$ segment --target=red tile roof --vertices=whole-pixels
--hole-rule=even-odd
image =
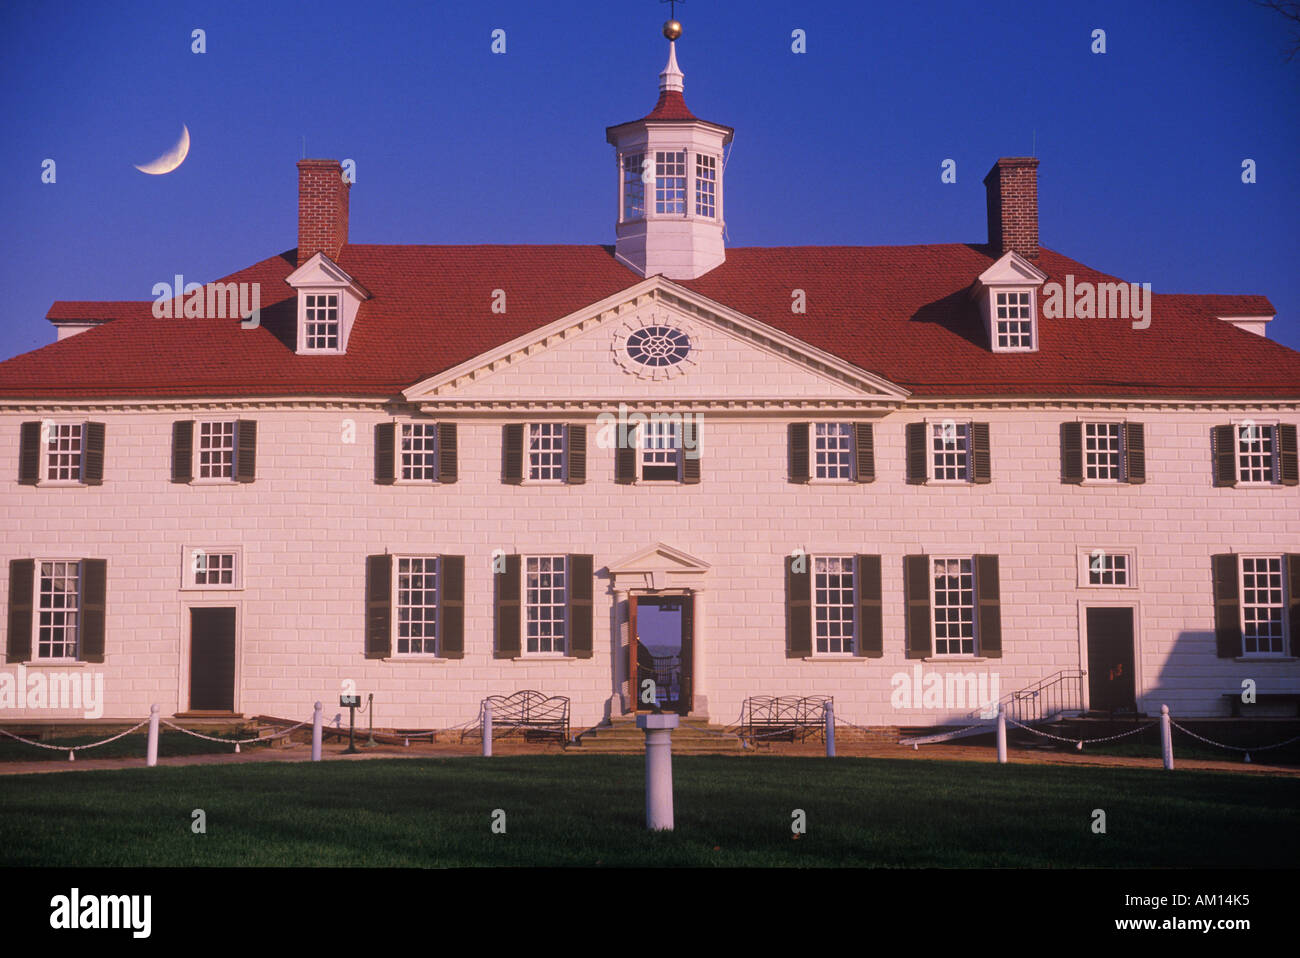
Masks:
[[[685,103],[682,91],[662,90],[655,106],[643,119],[648,120],[692,120],[697,119],[691,112]]]
[[[444,371],[641,281],[603,246],[344,246],[338,262],[373,294],[361,307],[344,356],[295,355],[296,313],[293,290],[283,282],[294,268],[295,251],[272,257],[220,281],[261,283],[262,323],[255,329],[242,329],[238,320],[156,319],[148,303],[55,303],[50,318],[108,318],[112,321],[0,364],[0,398],[50,398],[229,396],[392,396],[425,377]],[[1041,319],[1039,352],[993,354],[968,289],[993,260],[985,246],[950,244],[894,247],[732,248],[722,266],[683,285],[923,396],[983,396],[1300,398],[1300,353],[1236,328],[1216,316],[1270,316],[1275,311],[1265,297],[1155,294],[1150,328],[1138,331],[1128,320]],[[1053,280],[1111,282],[1116,280],[1044,248],[1037,265]],[[792,290],[805,290],[807,314],[791,313]],[[507,313],[490,312],[495,289],[507,291]]]

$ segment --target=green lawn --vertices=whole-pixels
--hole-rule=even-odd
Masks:
[[[0,777],[0,864],[80,866],[152,865],[579,866],[1184,867],[1292,867],[1296,858],[1300,780],[1219,773],[836,758],[678,756],[674,761],[677,831],[649,834],[643,820],[644,765],[640,756],[541,756],[202,766]],[[790,825],[794,808],[806,811],[807,833],[794,839]],[[1107,815],[1107,835],[1091,832],[1092,812],[1100,807]],[[191,812],[206,811],[207,834],[191,834]],[[506,812],[506,834],[490,832],[493,809]]]

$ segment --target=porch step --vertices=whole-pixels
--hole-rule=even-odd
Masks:
[[[645,732],[635,725],[635,720],[619,717],[611,723],[590,729],[578,735],[565,753],[578,754],[617,753],[643,753],[645,744]],[[739,737],[719,726],[710,725],[705,719],[694,719],[686,717],[672,734],[672,749],[675,754],[734,752],[745,751]]]

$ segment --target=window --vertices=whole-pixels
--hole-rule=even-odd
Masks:
[[[234,479],[236,422],[224,421],[222,422],[203,422],[199,424],[198,465],[198,479]]]
[[[714,157],[702,154],[696,154],[696,180],[695,211],[697,215],[712,218],[716,216],[716,161]]]
[[[1095,549],[1085,555],[1087,571],[1086,584],[1090,586],[1104,586],[1127,587],[1132,586],[1132,554],[1125,552],[1116,552],[1100,549]]]
[[[567,625],[567,582],[566,555],[526,557],[525,569],[526,652],[536,654],[564,654],[566,645]]]
[[[228,551],[211,551],[196,549],[191,551],[191,582],[194,587],[217,588],[236,588],[236,553]]]
[[[633,362],[643,366],[656,367],[672,366],[680,363],[686,359],[691,349],[690,337],[683,331],[672,326],[662,325],[653,325],[636,329],[627,336],[625,347],[628,356]]]
[[[83,425],[79,423],[73,424],[52,424],[48,424],[47,464],[46,475],[47,481],[80,481],[82,470]]]
[[[950,420],[931,423],[931,459],[932,477],[937,481],[967,481],[969,477],[970,428],[968,423],[957,423]]]
[[[973,560],[968,558],[934,558],[933,563],[933,599],[934,655],[973,655],[975,651],[974,620],[975,610]]]
[[[1276,446],[1275,426],[1270,425],[1258,425],[1254,423],[1245,423],[1238,426],[1238,482],[1243,483],[1273,483],[1275,474],[1274,457]]]
[[[396,655],[436,655],[438,612],[438,557],[424,557],[397,557],[397,566],[395,606],[396,612],[397,642]]]
[[[684,214],[686,210],[686,153],[682,151],[658,151],[656,155],[655,171],[656,175],[656,213]]]
[[[1283,562],[1281,556],[1242,556],[1241,561],[1240,605],[1244,655],[1281,655],[1284,650],[1284,617],[1286,610],[1283,592]]]
[[[538,423],[529,425],[528,452],[528,480],[533,481],[564,481],[565,424],[561,423]]]
[[[821,654],[852,654],[854,650],[855,622],[855,589],[854,560],[852,556],[814,557],[813,607],[814,621],[814,652]]]
[[[339,300],[337,294],[305,294],[305,349],[335,351],[339,349],[340,324],[339,319]]]
[[[996,350],[1031,350],[1035,348],[1033,332],[1034,328],[1032,306],[1032,295],[1030,291],[995,291],[994,341]]]
[[[625,154],[623,158],[623,220],[628,220],[645,217],[645,183],[643,176],[645,153]]]
[[[77,658],[80,603],[81,562],[74,560],[39,561],[37,608],[38,612],[36,659],[73,659]]]
[[[438,479],[437,428],[436,423],[402,423],[401,428],[401,466],[400,479],[413,481]]]
[[[1083,423],[1084,455],[1084,479],[1089,480],[1123,482],[1122,423]]]
[[[854,449],[852,426],[847,423],[816,423],[814,427],[814,478],[824,480],[851,480],[853,476]]]
[[[641,474],[643,480],[661,480],[676,481],[679,477],[680,424],[672,421],[651,419],[639,426]]]

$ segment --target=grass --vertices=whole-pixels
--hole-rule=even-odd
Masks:
[[[231,739],[230,744],[211,742],[163,727],[159,736],[159,757],[199,755],[217,753],[233,753],[233,740],[251,737],[251,733],[246,731],[223,733],[204,729],[201,733],[213,737]],[[91,758],[134,758],[143,759],[146,753],[147,733],[143,730],[102,745],[79,751],[76,760]],[[35,761],[68,761],[67,752],[37,747],[0,736],[0,763]],[[111,728],[91,734],[53,738],[41,741],[49,745],[72,746],[101,741],[122,731],[124,728]],[[268,747],[255,743],[241,745],[242,750]],[[35,740],[34,736],[23,736]]]
[[[1300,780],[1228,773],[845,758],[681,756],[674,759],[676,831],[650,834],[643,825],[644,767],[641,756],[523,757],[371,760],[144,768],[0,777],[0,864],[11,866],[584,866],[1145,867],[1292,867],[1296,857]],[[807,832],[795,839],[790,826],[795,808],[806,812]],[[200,807],[206,814],[207,834],[191,833],[191,812]],[[1106,835],[1091,832],[1094,808],[1106,812]],[[491,833],[493,810],[505,810],[506,834]]]

